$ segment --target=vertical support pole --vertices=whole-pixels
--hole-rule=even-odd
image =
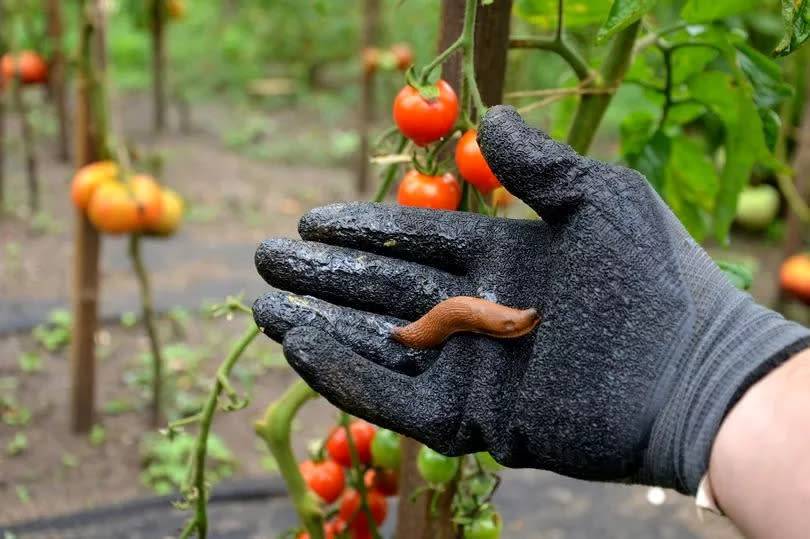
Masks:
[[[94,339],[97,322],[97,314],[100,243],[99,234],[82,212],[76,209],[74,221],[74,257],[72,301],[73,307],[73,322],[71,348],[71,429],[77,433],[88,432],[93,424],[95,396],[95,356]],[[100,147],[100,138],[105,127],[98,125],[99,109],[92,104],[99,102],[98,78],[103,70],[105,52],[104,41],[104,13],[100,5],[103,0],[82,0],[80,4],[79,53],[79,68],[76,79],[77,91],[75,122],[75,163],[77,168],[100,158],[104,152]]]
[[[70,157],[69,147],[68,118],[65,85],[65,63],[62,38],[63,30],[61,4],[60,0],[46,0],[47,20],[47,28],[51,49],[49,73],[49,79],[51,94],[53,100],[58,122],[58,139],[57,156],[62,162],[67,162]]]
[[[165,129],[166,113],[166,82],[165,78],[166,58],[166,47],[165,40],[166,18],[165,0],[152,0],[151,8],[152,34],[152,60],[153,82],[153,110],[154,128],[156,132],[161,132]]]
[[[369,187],[369,177],[368,156],[370,152],[369,135],[374,119],[375,101],[374,82],[375,74],[373,70],[363,69],[361,77],[360,145],[357,166],[356,189],[357,194],[361,195],[367,192]],[[375,46],[377,42],[380,16],[380,0],[364,0],[363,20],[362,49]]]

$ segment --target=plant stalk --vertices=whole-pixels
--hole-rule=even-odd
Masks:
[[[255,431],[261,437],[276,460],[289,491],[290,498],[304,526],[312,539],[324,539],[323,516],[319,499],[307,486],[301,474],[292,448],[290,439],[292,422],[300,407],[309,400],[315,398],[319,395],[300,378],[277,400],[268,407],[263,418],[256,422]]]

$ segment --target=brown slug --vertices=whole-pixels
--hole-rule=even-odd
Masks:
[[[533,330],[540,321],[540,316],[536,309],[518,310],[476,297],[457,296],[446,299],[435,306],[419,319],[405,326],[392,328],[391,335],[393,339],[412,348],[428,349],[438,346],[454,333],[461,332],[470,332],[482,334],[497,338],[516,338],[527,334]]]

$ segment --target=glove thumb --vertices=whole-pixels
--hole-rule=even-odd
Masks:
[[[555,141],[542,131],[526,124],[516,110],[510,106],[499,105],[490,108],[481,120],[478,135],[478,142],[487,163],[506,189],[525,202],[545,220],[552,221],[564,218],[583,197],[585,165],[589,162],[567,145]]]

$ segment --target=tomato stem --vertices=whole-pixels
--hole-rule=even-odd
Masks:
[[[156,428],[160,424],[162,412],[161,408],[162,392],[162,355],[158,336],[154,321],[154,310],[151,289],[147,271],[143,263],[141,253],[141,233],[130,234],[129,241],[129,255],[139,283],[142,308],[143,321],[149,342],[152,359],[152,402],[151,425]]]
[[[234,346],[225,361],[218,367],[216,379],[214,386],[207,398],[203,410],[199,415],[200,426],[193,452],[193,459],[189,461],[185,479],[181,488],[182,492],[195,501],[196,509],[195,516],[189,520],[179,538],[184,539],[196,531],[199,539],[205,539],[207,532],[207,488],[205,478],[205,462],[207,454],[208,437],[221,392],[224,388],[222,381],[226,380],[235,364],[247,347],[260,332],[256,324],[251,321],[250,326]],[[179,426],[182,422],[175,422],[170,425],[170,429]]]
[[[466,46],[465,35],[463,32],[462,35],[447,48],[423,68],[419,78],[421,84],[427,84],[430,75],[434,69],[444,63],[453,53]]]
[[[374,539],[382,539],[378,530],[377,525],[368,503],[367,492],[363,473],[356,446],[350,428],[350,417],[346,412],[340,411],[340,424],[345,431],[351,459],[352,469],[354,473],[354,487],[360,495],[361,503],[361,510],[365,515],[370,530]]]
[[[290,497],[303,524],[312,539],[324,539],[323,516],[321,504],[317,496],[307,486],[300,472],[291,444],[292,421],[303,404],[319,395],[308,386],[304,380],[299,379],[277,400],[268,407],[262,419],[256,422],[255,431],[263,439],[278,465],[289,491]]]

